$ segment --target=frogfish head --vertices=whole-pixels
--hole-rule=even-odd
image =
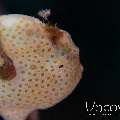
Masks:
[[[55,105],[67,97],[75,88],[79,82],[82,76],[83,68],[80,62],[79,48],[73,42],[69,33],[57,27],[46,24],[42,22],[36,18],[24,15],[11,14],[9,15],[4,15],[0,16],[0,115],[4,118],[8,120],[12,120],[25,119],[30,112],[34,110],[41,109],[46,109]]]

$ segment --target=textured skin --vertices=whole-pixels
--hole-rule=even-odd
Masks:
[[[5,118],[11,120],[25,119],[26,116],[32,111],[38,109],[45,109],[50,107],[56,104],[62,100],[70,94],[79,82],[81,78],[83,69],[82,65],[80,64],[79,55],[79,50],[72,41],[70,35],[66,32],[56,27],[47,25],[35,18],[23,15],[5,15],[0,17],[0,39],[1,45],[3,49],[6,54],[13,62],[14,66],[16,70],[16,75],[11,80],[7,80],[0,77],[0,114]]]

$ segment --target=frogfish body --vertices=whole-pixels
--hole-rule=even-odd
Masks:
[[[79,82],[82,77],[83,67],[80,62],[79,53],[79,49],[73,42],[68,32],[62,30],[55,26],[51,26],[40,21],[39,19],[24,15],[13,14],[9,15],[4,15],[0,16],[0,115],[4,118],[8,120],[14,120],[25,119],[30,112],[37,109],[45,109],[54,106],[65,98],[72,92]]]

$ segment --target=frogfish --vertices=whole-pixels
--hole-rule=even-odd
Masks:
[[[66,31],[61,29],[57,26],[48,24],[36,18],[30,16],[17,14],[10,14],[6,15],[1,15],[0,18],[0,115],[6,120],[25,120],[30,113],[35,110],[41,110],[49,108],[57,104],[63,100],[69,95],[73,92],[82,77],[83,70],[83,66],[80,61],[80,53],[79,49],[75,44],[72,39],[70,34]]]

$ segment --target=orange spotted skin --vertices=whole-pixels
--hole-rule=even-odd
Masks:
[[[14,119],[18,120],[19,119],[25,119],[28,114],[32,111],[38,109],[46,109],[55,105],[67,97],[75,88],[79,82],[82,76],[83,68],[80,62],[79,52],[79,48],[74,44],[70,36],[67,32],[60,29],[56,27],[47,25],[48,24],[43,23],[37,19],[29,16],[23,15],[4,15],[0,17],[0,39],[2,50],[4,50],[4,58],[0,51],[0,58],[3,57],[5,62],[0,69],[0,114],[6,119],[12,120]]]

